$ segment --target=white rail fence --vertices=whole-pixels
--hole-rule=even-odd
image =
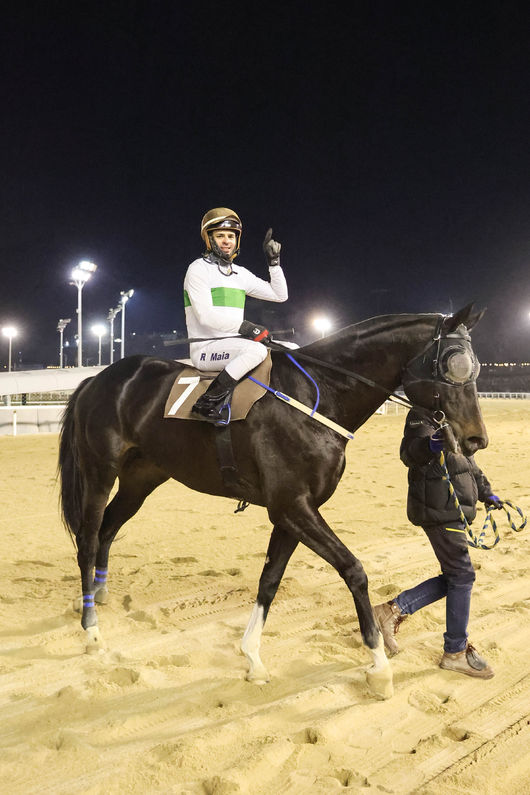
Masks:
[[[13,436],[46,432],[51,433],[58,433],[60,429],[60,423],[66,401],[56,404],[26,405],[18,405],[0,406],[0,436],[9,434]],[[478,394],[481,399],[519,399],[530,400],[530,393],[498,392],[487,392]],[[387,400],[377,411],[377,414],[390,415],[403,414],[407,412],[407,407],[398,404]]]

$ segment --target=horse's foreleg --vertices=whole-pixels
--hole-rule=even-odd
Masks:
[[[244,634],[240,648],[248,660],[249,668],[246,679],[261,684],[269,681],[270,677],[260,658],[260,645],[263,628],[271,605],[289,560],[298,543],[298,541],[276,525],[273,530],[269,544],[265,564],[260,578],[257,598]]]
[[[287,509],[283,507],[281,522],[284,529],[333,566],[345,582],[353,596],[364,644],[368,647],[372,655],[373,664],[367,673],[368,684],[377,697],[386,699],[393,695],[392,672],[385,653],[382,635],[378,628],[368,595],[368,578],[361,563],[332,531],[318,511],[305,496],[291,501]],[[274,513],[270,511],[271,519]]]

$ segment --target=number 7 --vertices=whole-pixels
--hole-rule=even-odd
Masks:
[[[172,405],[167,414],[168,416],[176,414],[178,410],[192,391],[195,389],[200,380],[200,376],[196,376],[192,377],[188,377],[179,379],[178,384],[188,384],[187,388],[182,393]]]

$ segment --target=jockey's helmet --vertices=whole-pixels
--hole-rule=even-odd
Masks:
[[[230,259],[231,261],[239,254],[242,230],[242,223],[237,213],[230,209],[225,207],[220,207],[208,211],[203,217],[201,223],[201,236],[205,243],[208,251],[212,251],[215,254],[220,255],[210,233],[220,229],[232,231],[236,234],[236,245]]]

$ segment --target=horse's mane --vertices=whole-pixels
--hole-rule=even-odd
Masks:
[[[312,342],[302,348],[302,350],[315,350],[323,345],[344,340],[354,341],[358,343],[381,333],[390,333],[404,330],[411,325],[423,321],[433,320],[440,317],[439,313],[407,314],[403,313],[375,316],[344,327],[323,339]]]

